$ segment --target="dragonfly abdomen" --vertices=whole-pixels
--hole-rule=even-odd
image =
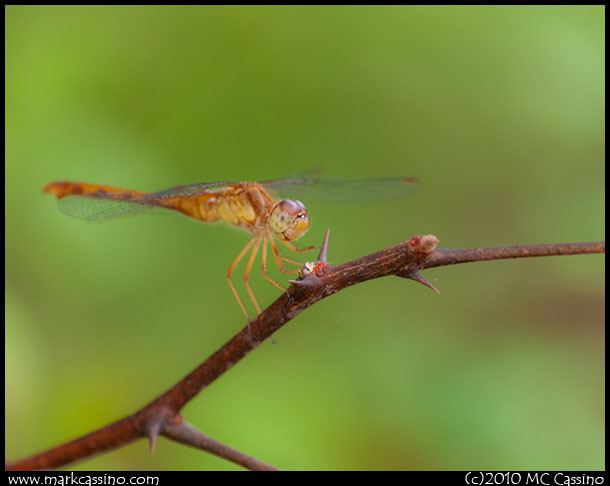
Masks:
[[[54,195],[59,200],[66,196],[83,196],[102,199],[109,198],[127,200],[139,198],[146,195],[147,193],[131,190],[122,189],[104,185],[100,185],[81,182],[76,183],[65,181],[59,182],[51,182],[43,187],[43,192]]]
[[[215,222],[221,220],[217,207],[215,194],[210,192],[189,196],[175,196],[165,197],[158,201],[160,205],[166,208],[175,210],[187,216],[200,221],[207,222]]]

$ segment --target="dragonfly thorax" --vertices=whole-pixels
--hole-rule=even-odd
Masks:
[[[269,227],[278,238],[285,241],[293,241],[298,239],[307,231],[309,224],[308,213],[303,203],[298,200],[281,200],[272,209],[269,219]]]

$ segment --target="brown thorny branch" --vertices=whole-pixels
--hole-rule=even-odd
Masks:
[[[153,451],[158,435],[211,453],[252,470],[274,470],[274,468],[205,436],[191,425],[183,421],[180,410],[201,391],[297,315],[320,300],[353,285],[376,278],[393,275],[418,281],[438,293],[435,288],[422,277],[419,271],[423,269],[469,262],[513,258],[600,253],[605,253],[605,242],[555,244],[457,250],[437,249],[438,239],[433,235],[416,236],[391,247],[337,266],[328,265],[326,261],[329,233],[327,232],[318,260],[304,264],[298,280],[292,281],[289,289],[255,319],[189,374],[166,392],[135,413],[86,435],[29,458],[7,464],[7,470],[31,470],[56,468],[90,456],[123,446],[137,439],[147,437]]]

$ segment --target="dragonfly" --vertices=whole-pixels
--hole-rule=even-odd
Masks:
[[[287,291],[267,274],[267,253],[269,245],[278,269],[285,274],[298,273],[299,270],[285,268],[284,263],[302,265],[300,262],[281,256],[275,239],[296,253],[308,251],[315,247],[298,248],[293,242],[305,234],[309,227],[309,216],[305,205],[298,199],[281,199],[278,194],[296,195],[303,194],[314,200],[350,202],[365,202],[369,200],[392,199],[410,193],[416,187],[416,180],[411,177],[353,180],[337,180],[306,177],[260,182],[215,182],[178,186],[158,192],[144,192],[90,183],[61,181],[49,183],[43,187],[43,192],[55,196],[60,210],[66,214],[92,222],[102,222],[155,209],[174,211],[203,223],[224,222],[248,231],[253,236],[235,258],[226,272],[226,278],[233,294],[245,316],[250,322],[250,317],[232,281],[231,277],[237,266],[249,252],[243,278],[246,290],[259,315],[261,309],[248,282],[257,254],[262,247],[261,271],[265,279],[283,292]]]

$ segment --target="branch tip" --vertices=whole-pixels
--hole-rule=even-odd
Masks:
[[[408,241],[412,254],[418,256],[425,257],[434,250],[435,250],[439,242],[439,240],[436,236],[431,234],[425,235],[418,235],[411,238]]]
[[[169,439],[207,452],[235,463],[251,470],[276,470],[275,468],[215,440],[202,433],[192,425],[186,422],[175,425],[173,424],[167,424],[163,430],[163,435]]]

